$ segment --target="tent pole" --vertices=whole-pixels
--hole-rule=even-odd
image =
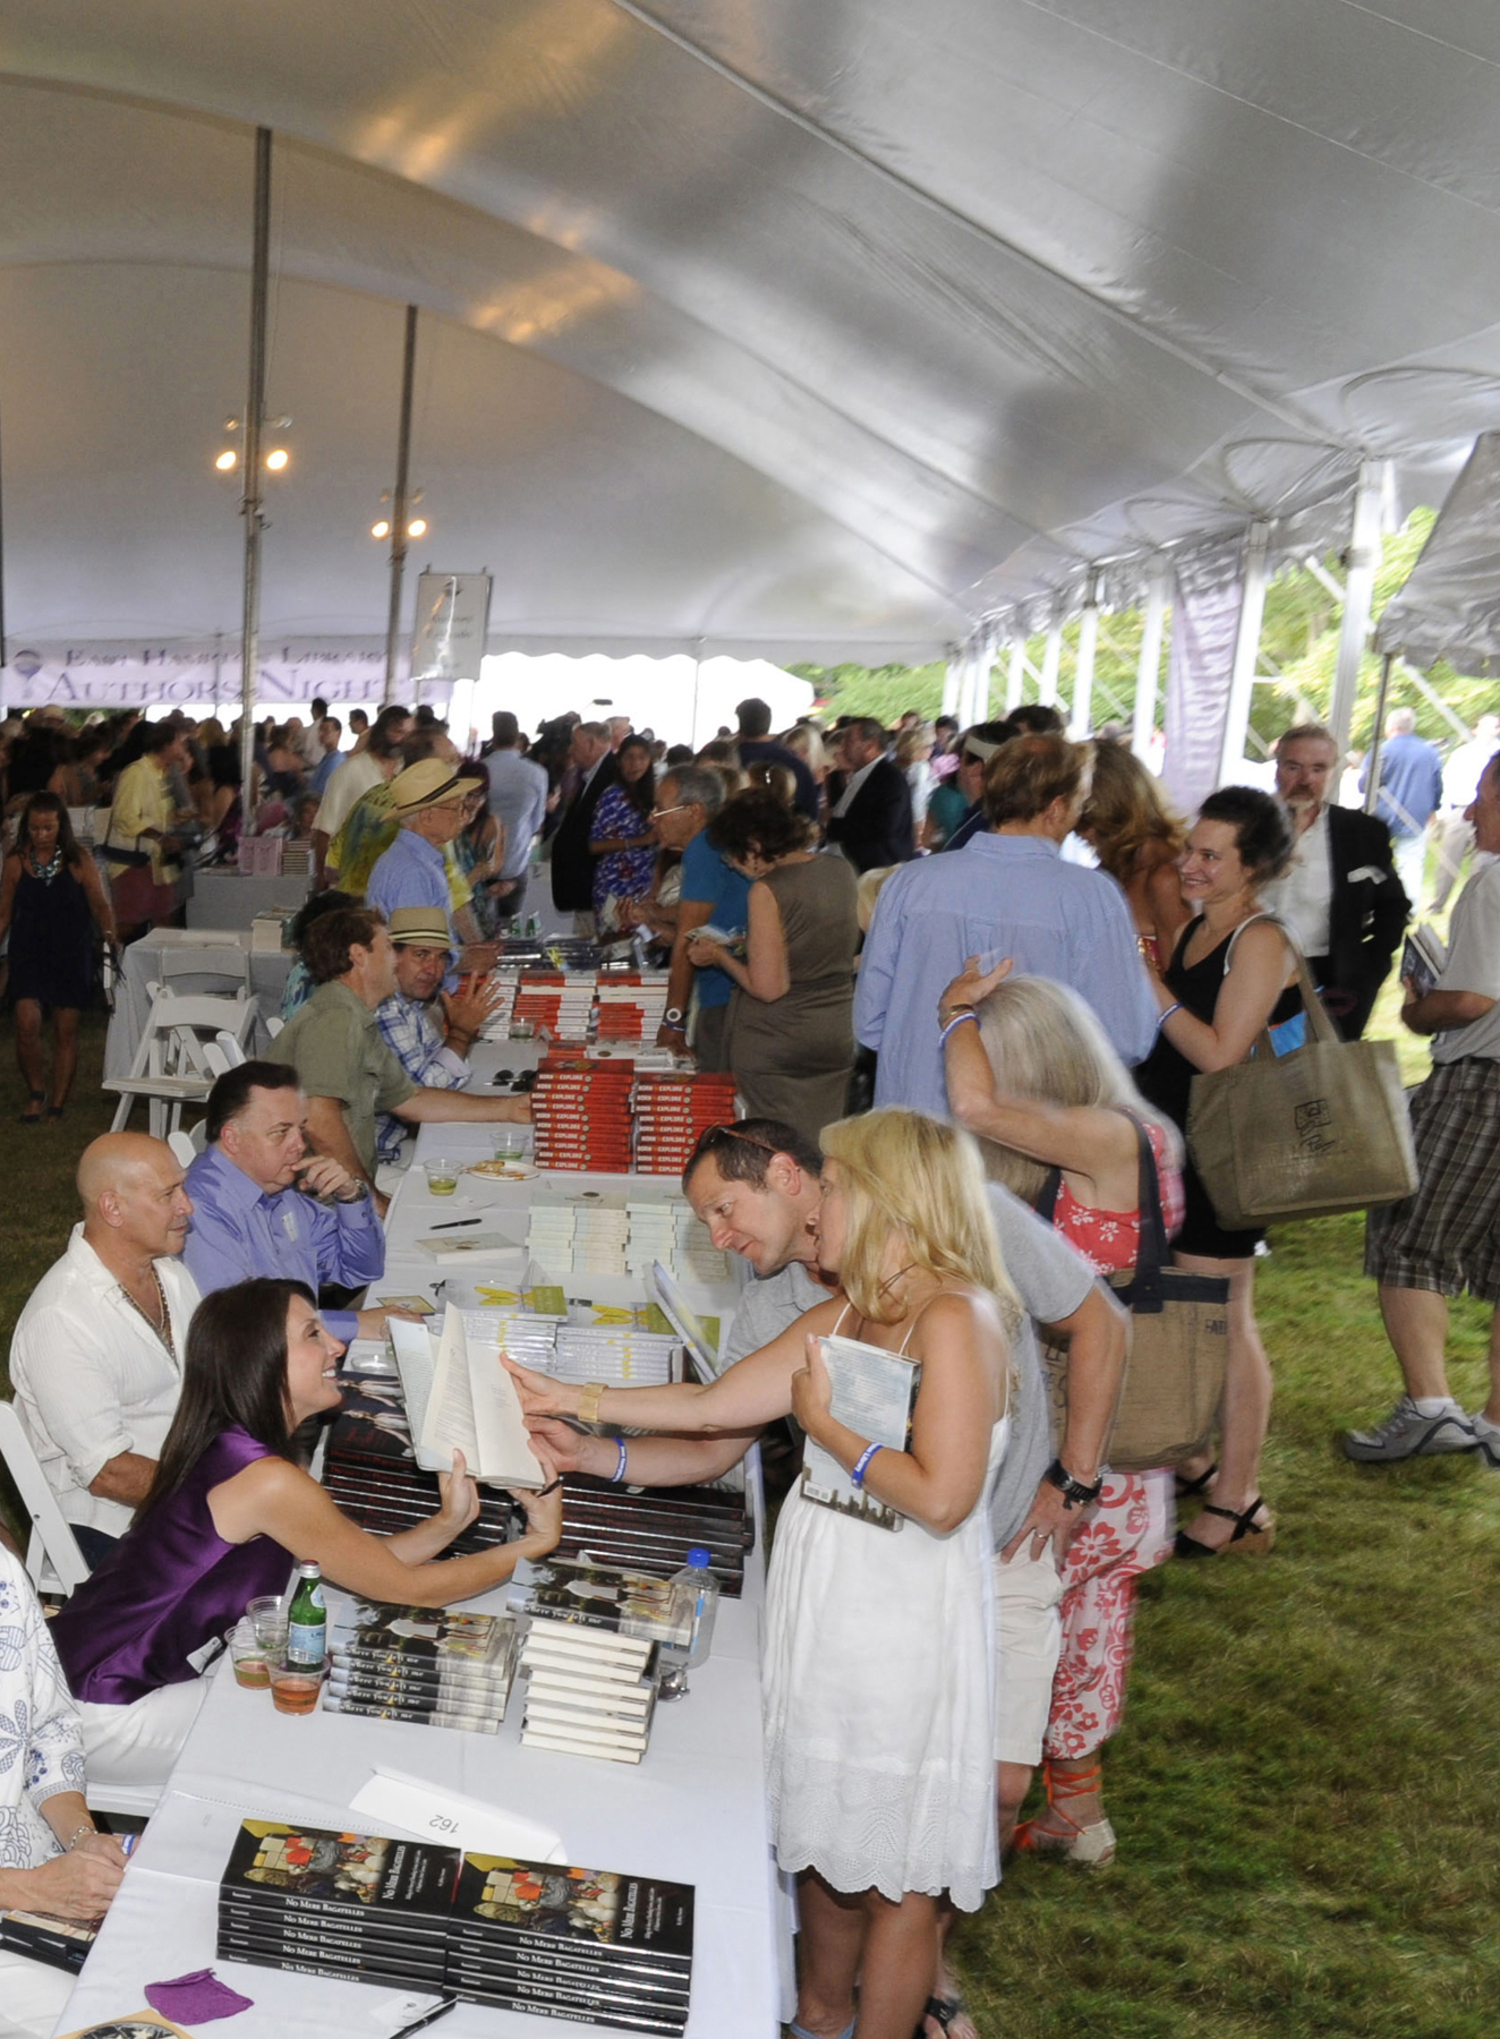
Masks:
[[[1382,660],[1371,742],[1365,764],[1366,780],[1362,805],[1365,813],[1371,815],[1375,814],[1379,792],[1380,760],[1387,701],[1392,671],[1396,654],[1386,651]],[[1338,755],[1341,769],[1347,743]]]
[[[1381,557],[1381,520],[1384,496],[1383,462],[1362,461],[1354,498],[1351,533],[1345,575],[1344,603],[1328,722],[1342,759],[1348,749],[1359,682],[1359,669],[1369,630],[1375,576]]]
[[[1076,742],[1088,736],[1092,720],[1092,702],[1099,622],[1099,612],[1096,587],[1091,576],[1088,594],[1081,615],[1075,670],[1074,696],[1070,721],[1070,734]]]
[[[1151,579],[1143,620],[1143,631],[1138,659],[1136,691],[1132,723],[1132,750],[1139,760],[1146,762],[1154,733],[1159,681],[1160,658],[1168,583],[1162,575],[1158,574]]]
[[[260,126],[256,130],[248,381],[243,437],[242,514],[245,520],[241,673],[241,720],[240,743],[242,834],[253,835],[255,820],[253,793],[255,733],[253,720],[258,672],[261,537],[263,525],[260,445],[265,403],[272,130]]]
[[[1058,696],[1058,681],[1062,643],[1062,626],[1060,622],[1054,622],[1047,632],[1040,678],[1039,700],[1042,705],[1055,706]]]
[[[406,311],[396,476],[391,525],[390,584],[383,705],[394,703],[404,568],[407,550],[409,463],[418,308],[415,304],[407,304]]]
[[[1005,703],[1005,711],[1007,715],[1016,707],[1020,705],[1024,688],[1024,677],[1026,665],[1025,640],[1018,636],[1012,639],[1009,650]]]
[[[962,721],[963,693],[965,674],[962,649],[950,646],[946,660],[940,713]]]
[[[1247,532],[1240,613],[1237,628],[1217,781],[1220,786],[1236,782],[1241,771],[1250,713],[1265,601],[1269,526],[1255,521]]]

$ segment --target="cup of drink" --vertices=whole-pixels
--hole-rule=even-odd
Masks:
[[[271,1665],[269,1674],[273,1701],[276,1710],[287,1714],[308,1715],[316,1709],[324,1674],[323,1666],[310,1667],[282,1659]]]
[[[252,1625],[257,1639],[267,1659],[271,1660],[283,1654],[286,1634],[287,1614],[281,1598],[274,1596],[258,1596],[250,1602],[246,1611],[246,1618]]]
[[[449,1159],[438,1159],[424,1163],[429,1192],[435,1196],[452,1196],[456,1190],[461,1165],[456,1161]]]
[[[494,1159],[504,1162],[521,1161],[526,1152],[524,1131],[518,1126],[505,1126],[495,1135]]]
[[[238,1623],[230,1639],[230,1650],[236,1683],[247,1688],[264,1691],[270,1688],[270,1669],[267,1651],[259,1636],[252,1620],[247,1616]]]

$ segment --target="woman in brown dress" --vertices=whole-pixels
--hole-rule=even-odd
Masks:
[[[814,1140],[824,1126],[844,1116],[846,1094],[856,1052],[852,1028],[853,968],[858,939],[855,873],[843,858],[810,850],[811,825],[768,790],[753,788],[732,798],[709,826],[709,839],[751,883],[744,960],[710,937],[696,937],[688,951],[695,966],[720,965],[735,983],[728,1021],[728,1057],[747,1113],[791,1122]]]

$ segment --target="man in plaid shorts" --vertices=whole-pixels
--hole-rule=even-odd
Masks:
[[[1480,1450],[1489,1468],[1500,1471],[1500,1070],[1500,759],[1498,752],[1485,768],[1467,818],[1475,828],[1476,865],[1453,913],[1448,961],[1434,989],[1421,998],[1407,977],[1401,1018],[1412,1032],[1433,1035],[1433,1071],[1412,1102],[1412,1123],[1420,1181],[1414,1196],[1368,1216],[1365,1271],[1377,1279],[1384,1324],[1405,1378],[1405,1391],[1389,1418],[1373,1430],[1345,1432],[1343,1449],[1352,1460],[1388,1463],[1420,1454]],[[1448,1298],[1466,1291],[1497,1307],[1490,1338],[1490,1396],[1483,1410],[1469,1418],[1449,1391],[1445,1366]]]

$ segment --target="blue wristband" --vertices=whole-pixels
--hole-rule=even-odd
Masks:
[[[883,1447],[876,1443],[870,1443],[864,1450],[850,1471],[850,1483],[857,1488],[863,1488],[866,1473],[871,1461]]]
[[[617,1440],[618,1452],[617,1466],[610,1480],[612,1484],[620,1484],[624,1479],[626,1474],[628,1453],[626,1441],[622,1438]]]
[[[940,1033],[940,1047],[944,1046],[950,1035],[960,1026],[966,1022],[971,1021],[978,1025],[978,1015],[972,1009],[956,1013],[943,1027]]]

